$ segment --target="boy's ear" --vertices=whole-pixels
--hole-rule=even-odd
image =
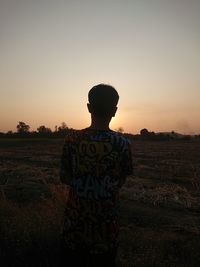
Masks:
[[[91,107],[89,103],[88,102],[87,107],[90,114],[91,112]]]
[[[116,107],[113,108],[112,117],[115,117],[115,115],[117,111],[118,108]]]

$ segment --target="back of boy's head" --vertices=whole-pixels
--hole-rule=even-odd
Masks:
[[[107,117],[112,116],[113,110],[115,110],[116,107],[119,99],[119,97],[118,93],[115,88],[109,85],[105,84],[99,84],[93,87],[92,87],[88,94],[88,97],[89,103],[91,107],[91,113],[96,116],[104,118]]]

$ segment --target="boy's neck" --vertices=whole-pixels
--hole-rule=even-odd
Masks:
[[[109,125],[109,124],[111,120],[111,118],[105,119],[99,118],[97,117],[93,117],[92,115],[91,120],[91,124],[89,128],[91,129],[98,130],[110,130]]]

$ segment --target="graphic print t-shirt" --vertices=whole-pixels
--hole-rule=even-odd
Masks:
[[[62,182],[70,186],[70,193],[65,212],[64,228],[63,233],[65,242],[70,248],[74,249],[80,246],[88,246],[94,251],[105,251],[115,246],[118,233],[118,226],[117,222],[118,212],[118,196],[119,190],[124,183],[126,176],[132,173],[132,163],[131,150],[129,142],[123,135],[110,130],[108,131],[98,131],[87,128],[83,130],[72,130],[68,132],[65,140],[61,162],[61,166],[60,177]]]

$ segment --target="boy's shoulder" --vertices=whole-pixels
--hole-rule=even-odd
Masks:
[[[84,134],[83,131],[84,130],[69,129],[68,129],[65,135],[65,141],[72,141],[78,138],[82,135]]]
[[[124,141],[129,141],[129,138],[124,134],[120,132],[116,131],[110,131],[110,135],[115,137],[116,139],[120,139]]]
[[[123,134],[119,132],[111,130],[109,131],[96,130],[92,130],[89,128],[86,128],[78,130],[74,129],[69,129],[66,134],[65,137],[65,142],[70,142],[77,141],[83,139],[89,139],[93,140],[97,139],[99,141],[103,140],[102,141],[106,139],[112,142],[117,143],[125,144],[129,143],[129,139]]]

